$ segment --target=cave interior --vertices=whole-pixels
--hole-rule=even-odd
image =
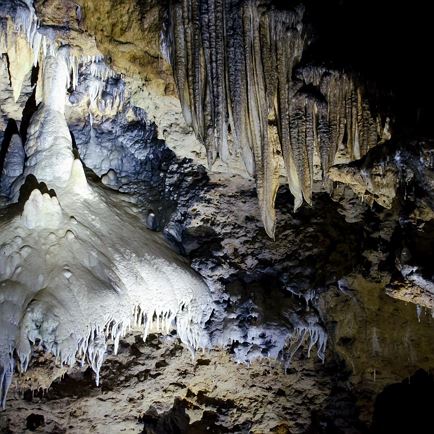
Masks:
[[[434,391],[434,87],[430,85],[432,43],[430,5],[420,0],[408,3],[363,0],[0,0],[0,433],[119,433],[170,434],[232,433],[335,434],[430,433]]]

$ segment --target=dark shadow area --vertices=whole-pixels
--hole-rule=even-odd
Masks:
[[[434,275],[434,265],[433,261],[434,243],[434,222],[430,221],[425,223],[421,229],[418,228],[413,225],[407,225],[402,235],[403,245],[407,250],[406,251],[407,257],[405,258],[407,263],[416,265],[424,277],[428,279],[433,279]]]
[[[19,133],[17,125],[15,120],[13,119],[9,119],[8,122],[6,129],[4,132],[3,140],[1,144],[0,151],[0,177],[3,169],[6,156],[12,136]]]
[[[80,158],[79,153],[79,152],[76,141],[75,136],[71,130],[70,128],[69,130],[71,138],[72,146],[72,151],[75,159]],[[84,163],[82,161],[82,163],[84,167]]]
[[[434,379],[432,375],[423,370],[418,370],[414,375],[400,383],[393,384],[388,386],[380,393],[376,399],[371,433],[375,434],[402,433],[408,433],[427,434],[433,432],[432,419],[432,410],[434,407]]]
[[[94,373],[89,367],[83,371],[79,371],[65,374],[53,382],[48,390],[44,394],[40,394],[38,398],[43,398],[48,401],[61,399],[65,398],[69,398],[73,396],[81,398],[85,398],[93,395],[99,392],[99,390],[95,385]]]
[[[159,415],[157,411],[152,406],[138,421],[143,423],[144,427],[142,434],[181,434],[186,433],[188,428],[190,419],[185,410],[185,406],[179,398],[176,398],[174,402],[173,408],[163,414]]]
[[[48,193],[52,197],[56,196],[54,189],[48,189],[48,186],[43,182],[39,182],[36,177],[32,173],[26,177],[24,184],[21,187],[18,202],[19,206],[23,209],[26,202],[29,198],[33,190],[38,189],[40,190],[42,194]]]
[[[31,86],[35,86],[37,83],[39,75],[39,64],[38,64],[32,68],[31,75]]]
[[[237,425],[233,427],[233,431],[218,423],[219,415],[222,409],[218,403],[216,412],[212,411],[204,411],[201,419],[190,424],[190,419],[185,409],[192,405],[185,400],[175,398],[173,407],[167,412],[160,414],[152,407],[142,416],[138,420],[144,424],[144,429],[141,434],[200,434],[204,433],[215,434],[221,434],[233,432],[249,432],[250,424],[248,421],[241,425]]]
[[[24,144],[27,138],[27,133],[30,122],[33,115],[37,111],[36,96],[36,87],[35,87],[31,96],[27,101],[23,110],[22,118],[20,128],[20,135]]]
[[[382,92],[391,96],[390,102],[392,111],[396,116],[396,126],[402,134],[432,134],[434,130],[432,121],[434,110],[431,102],[434,96],[434,88],[429,85],[431,72],[429,53],[432,47],[430,3],[419,0],[415,0],[410,4],[403,2],[364,0],[332,0],[326,1],[306,0],[301,2],[306,6],[305,23],[313,29],[314,40],[309,51],[304,57],[304,62],[353,71],[363,80],[373,81]]]
[[[351,376],[351,370],[347,367],[343,361],[336,358],[329,357],[323,366],[323,372],[332,379],[332,383],[329,396],[321,410],[314,410],[311,414],[311,425],[304,434],[368,434],[368,429],[364,423],[359,420],[359,410],[357,407],[357,397],[346,385]]]
[[[26,422],[26,428],[30,431],[35,431],[40,427],[44,426],[45,422],[45,419],[43,415],[39,414],[32,413],[27,417]]]

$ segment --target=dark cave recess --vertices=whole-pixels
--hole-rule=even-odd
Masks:
[[[352,71],[363,80],[367,80],[375,84],[387,97],[384,103],[395,116],[395,129],[404,135],[433,136],[434,128],[431,120],[434,116],[434,110],[431,103],[434,96],[434,88],[431,83],[431,60],[432,44],[430,3],[419,0],[410,3],[385,0],[330,0],[326,1],[306,0],[295,2],[284,0],[276,0],[272,2],[277,8],[284,8],[301,3],[306,7],[305,23],[313,29],[314,40],[304,57],[303,62]]]
[[[429,434],[433,432],[432,421],[432,408],[434,408],[434,379],[432,374],[421,369],[415,372],[415,374],[399,383],[392,384],[388,386],[377,396],[371,430],[372,434],[401,433],[406,433]]]

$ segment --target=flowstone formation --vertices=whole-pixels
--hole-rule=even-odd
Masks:
[[[96,373],[96,384],[107,345],[107,339],[113,339],[116,353],[119,340],[130,327],[142,326],[145,339],[150,329],[168,333],[175,325],[179,336],[192,350],[210,345],[204,325],[212,313],[211,295],[205,283],[152,232],[135,232],[139,222],[133,211],[121,197],[113,197],[101,188],[88,185],[81,162],[73,157],[71,139],[64,115],[64,109],[69,73],[66,51],[60,47],[55,54],[45,57],[41,66],[43,70],[42,102],[30,123],[25,149],[27,157],[23,176],[15,181],[16,188],[21,185],[20,205],[14,205],[2,216],[1,301],[0,378],[1,404],[5,406],[6,394],[11,383],[14,369],[14,351],[18,355],[20,372],[27,369],[32,353],[32,345],[36,344],[53,355],[62,364],[73,365],[77,359],[88,363]]]

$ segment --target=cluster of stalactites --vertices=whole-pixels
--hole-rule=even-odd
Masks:
[[[48,56],[55,56],[60,44],[55,40],[45,35],[41,31],[40,24],[31,1],[17,3],[14,8],[0,5],[0,56],[4,53],[8,55],[9,74],[15,100],[19,98],[24,80],[35,66],[43,64],[43,60]],[[118,79],[119,77],[113,70],[106,65],[102,55],[80,55],[64,46],[65,58],[69,70],[67,86],[76,89],[78,82],[80,65],[90,64],[90,72],[92,77],[105,82],[110,79]],[[38,89],[36,97],[40,102],[42,89]],[[97,96],[101,94],[103,89],[100,85]],[[43,81],[38,78],[38,82]]]
[[[170,32],[168,36],[175,79],[185,118],[207,149],[208,160],[211,167],[218,156],[225,162],[230,154],[240,155],[249,173],[255,175],[262,216],[267,233],[274,238],[275,224],[274,201],[279,186],[280,164],[282,156],[290,189],[295,198],[295,209],[305,201],[311,203],[315,160],[320,162],[320,175],[326,186],[328,168],[333,164],[338,147],[347,147],[349,159],[359,158],[371,147],[377,144],[380,126],[371,113],[362,91],[348,75],[319,68],[299,68],[300,61],[308,39],[302,23],[304,11],[302,6],[286,11],[264,6],[256,0],[181,0],[170,5]]]
[[[6,54],[8,58],[10,80],[15,100],[18,100],[24,80],[33,67],[37,65],[41,57],[45,58],[48,55],[54,55],[56,47],[52,40],[40,33],[39,28],[39,22],[37,18],[31,1],[27,1],[0,5],[0,55]]]

